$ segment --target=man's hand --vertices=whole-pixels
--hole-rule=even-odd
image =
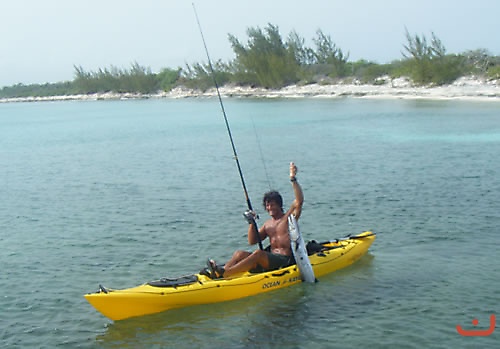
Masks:
[[[295,166],[294,162],[291,162],[290,165],[290,178],[291,180],[295,180],[296,175],[298,171],[298,169],[296,165]]]
[[[246,210],[243,215],[249,224],[252,224],[256,221],[254,220],[259,218],[258,217],[254,211]]]

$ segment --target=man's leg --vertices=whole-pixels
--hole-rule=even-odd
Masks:
[[[233,255],[229,261],[225,263],[224,268],[230,268],[237,264],[244,259],[249,257],[252,253],[246,251],[238,250],[236,251],[235,251]]]
[[[251,253],[246,252],[246,257],[245,257],[236,261],[239,258],[235,258],[236,263],[229,264],[229,261],[224,267],[224,277],[243,272],[248,271],[255,268],[259,265],[265,269],[269,267],[269,263],[266,251],[257,250],[250,254]],[[240,255],[237,257],[241,257],[244,255]],[[230,262],[234,259],[232,258]]]

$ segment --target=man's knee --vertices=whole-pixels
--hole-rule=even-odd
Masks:
[[[233,255],[233,259],[235,259],[240,260],[245,258],[249,256],[250,254],[249,252],[241,250],[236,250]]]

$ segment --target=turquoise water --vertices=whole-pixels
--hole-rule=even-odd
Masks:
[[[220,109],[216,99],[187,99],[183,100],[151,100],[0,104],[0,266],[0,343],[6,348],[307,348],[498,348],[500,329],[487,337],[463,337],[456,332],[456,324],[472,330],[471,319],[479,319],[478,329],[488,328],[490,314],[500,315],[499,301],[500,277],[498,268],[500,213],[500,104],[447,101],[382,101],[351,99],[326,100],[316,99],[280,100],[229,99],[224,102],[253,205],[265,217],[260,202],[262,193],[271,187],[281,191],[287,205],[293,197],[288,179],[288,161],[295,161],[306,197],[301,226],[306,239],[326,240],[371,229],[379,234],[368,255],[355,265],[328,276],[315,285],[303,285],[233,302],[189,308],[114,323],[97,313],[84,299],[82,294],[95,291],[99,283],[115,288],[125,288],[164,276],[178,276],[200,270],[208,256],[223,261],[236,249],[246,248],[245,200]]]

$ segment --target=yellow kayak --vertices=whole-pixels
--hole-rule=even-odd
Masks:
[[[223,302],[259,294],[293,285],[301,282],[300,272],[295,264],[278,270],[257,273],[247,272],[230,278],[218,279],[212,279],[208,276],[200,274],[195,274],[173,279],[165,278],[128,289],[115,290],[102,287],[95,293],[89,293],[84,296],[91,305],[105,316],[112,320],[118,320],[162,312],[172,309],[195,305]],[[365,255],[375,238],[375,233],[365,232],[358,235],[321,243],[308,243],[309,258],[315,274],[317,278],[350,265]]]

